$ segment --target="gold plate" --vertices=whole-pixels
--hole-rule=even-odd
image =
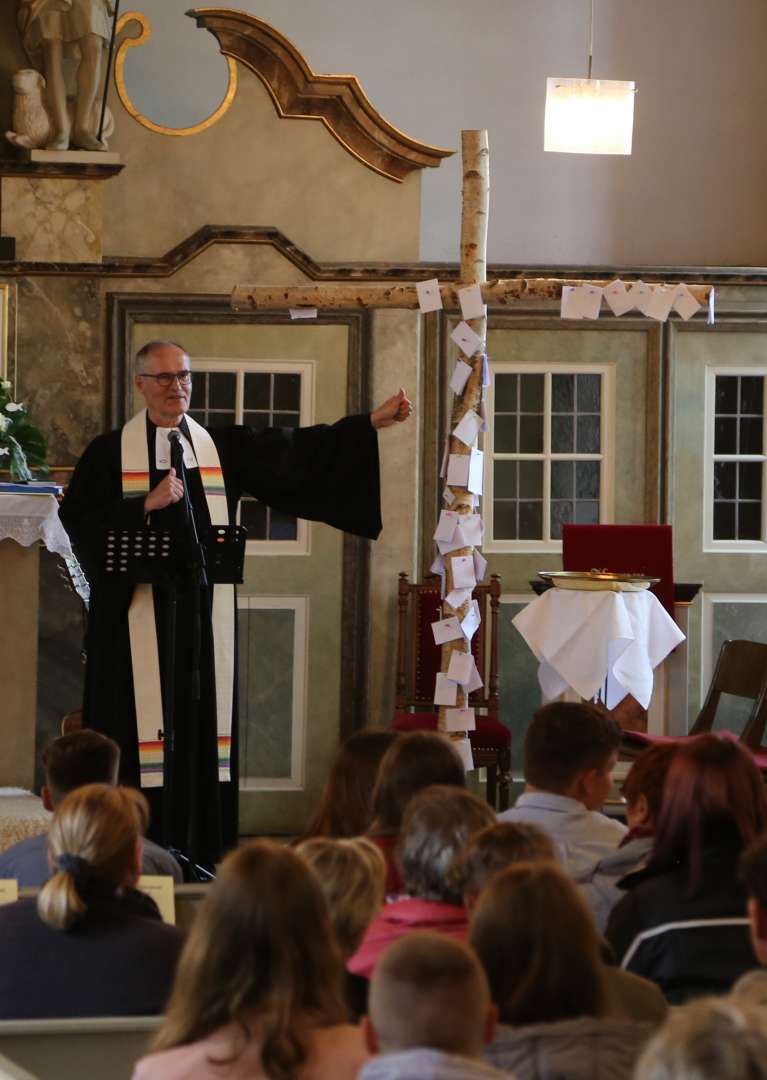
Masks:
[[[594,569],[590,571],[539,571],[538,576],[559,588],[575,590],[628,592],[643,591],[658,583],[660,579],[639,574],[614,572]]]

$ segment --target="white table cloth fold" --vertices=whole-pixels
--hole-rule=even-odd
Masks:
[[[59,518],[57,499],[52,495],[46,494],[30,495],[11,493],[0,493],[0,540],[11,538],[25,548],[41,540],[48,550],[65,557],[71,557],[73,553],[68,536]]]
[[[534,600],[515,616],[513,623],[540,662],[538,677],[544,695],[551,700],[572,687],[583,699],[592,699],[601,689],[607,708],[613,708],[629,693],[645,708],[649,707],[653,687],[653,670],[686,637],[651,592],[578,591],[552,588]]]

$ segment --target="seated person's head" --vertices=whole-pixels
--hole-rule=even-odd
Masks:
[[[141,838],[148,822],[148,806],[143,794],[133,789],[103,784],[87,784],[69,793],[56,808],[48,835],[48,847],[52,876],[38,894],[38,911],[42,919],[54,929],[69,930],[86,914],[90,897],[96,893],[103,895],[105,886],[113,891],[134,885],[141,873]]]
[[[740,878],[747,896],[747,908],[751,926],[751,934],[754,950],[761,965],[767,966],[767,833],[753,842],[740,857]]]
[[[574,798],[591,810],[600,809],[611,789],[610,774],[616,762],[621,738],[621,727],[613,717],[589,703],[554,702],[537,710],[525,736],[524,751],[524,771],[527,787]]]
[[[306,862],[318,879],[328,905],[337,943],[344,957],[350,958],[357,949],[369,924],[382,906],[385,896],[386,863],[379,849],[365,837],[347,838],[314,837],[300,843],[294,850]]]
[[[536,863],[520,863],[494,876],[481,894],[471,917],[470,942],[484,967],[500,1022],[516,1026],[604,1014],[605,1004],[600,940],[592,915],[574,882],[555,863],[543,861]]]
[[[117,743],[100,733],[90,729],[83,729],[52,740],[43,750],[42,761],[45,772],[45,785],[42,790],[42,798],[46,809],[51,810],[70,792],[86,784],[116,784],[119,765],[120,753]]]
[[[437,785],[425,789],[413,797],[407,807],[401,829],[397,854],[406,891],[413,897],[455,905],[462,905],[462,895],[451,882],[449,872],[454,861],[462,852],[471,836],[495,822],[495,814],[488,804],[469,792],[457,787]]]
[[[495,1023],[486,977],[476,958],[465,945],[445,935],[422,931],[406,935],[388,948],[379,962],[372,976],[368,1002],[369,1014],[362,1023],[371,1053],[392,1053],[418,1048],[428,1048],[467,1057],[479,1057],[484,1043],[491,1041]]]
[[[383,756],[394,741],[401,737],[398,732],[388,729],[369,728],[356,731],[340,745],[329,774],[318,810],[306,831],[306,836],[354,837],[364,834],[370,826],[373,814],[372,796]]]
[[[234,1024],[230,1058],[236,1060],[252,1036],[260,1041],[263,1073],[271,1077],[294,1077],[309,1054],[312,1029],[345,1022],[347,1014],[342,995],[343,963],[331,930],[327,906],[318,881],[306,864],[291,849],[270,841],[252,841],[227,855],[207,892],[181,954],[177,974],[164,1019],[153,1045],[157,1051],[201,1040],[223,1025]]]
[[[389,748],[382,759],[373,795],[373,822],[370,832],[375,835],[396,835],[399,831],[405,810],[411,798],[418,792],[431,785],[449,785],[461,788],[465,787],[465,769],[458,753],[449,738],[437,732],[418,731],[402,734]]]
[[[665,783],[672,760],[676,751],[676,743],[660,743],[652,746],[642,752],[633,764],[622,785],[622,793],[626,801],[626,816],[629,827],[633,829],[640,828],[654,831],[661,809]]]
[[[672,1010],[664,1024],[648,1044],[636,1064],[635,1077],[642,1080],[767,1080],[767,1036],[761,1014],[728,998],[705,998]]]
[[[473,908],[480,893],[496,874],[514,864],[521,862],[550,861],[557,863],[558,856],[552,841],[543,830],[532,824],[520,822],[501,822],[483,829],[471,837],[449,872],[450,880],[456,891],[462,894],[467,907]]]

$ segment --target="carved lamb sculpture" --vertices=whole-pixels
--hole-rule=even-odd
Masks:
[[[5,132],[7,140],[13,145],[27,149],[36,149],[45,147],[51,136],[52,126],[46,107],[43,91],[46,85],[45,77],[35,69],[20,69],[13,75],[12,82],[14,94],[12,120],[14,130]],[[104,141],[114,132],[114,119],[110,111],[107,107],[102,140]],[[68,106],[72,117],[74,109],[74,102],[70,98]],[[93,108],[100,110],[100,102]],[[98,127],[98,116],[94,127]]]

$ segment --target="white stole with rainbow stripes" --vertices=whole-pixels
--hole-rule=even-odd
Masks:
[[[141,787],[156,787],[163,785],[163,747],[162,734],[164,726],[159,656],[156,631],[153,590],[151,585],[141,584],[135,587],[129,610],[129,630],[139,748]],[[234,628],[235,598],[233,585],[216,585],[213,589],[212,615],[216,682],[218,766],[220,782],[230,780],[231,733],[234,671]],[[218,452],[209,433],[188,415],[186,421],[200,472],[211,523],[215,525],[229,525],[229,519],[225,488]],[[146,408],[123,426],[121,440],[122,497],[145,497],[149,492],[149,465]]]

